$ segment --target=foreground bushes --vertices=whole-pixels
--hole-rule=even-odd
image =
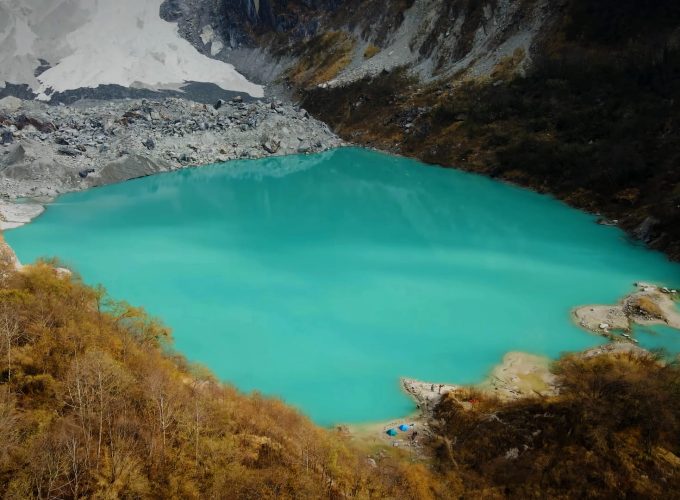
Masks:
[[[138,308],[108,299],[102,290],[87,287],[77,279],[61,275],[49,264],[40,264],[18,273],[4,266],[0,288],[0,496],[11,498],[97,497],[220,498],[421,497],[423,477],[428,491],[429,474],[424,468],[410,480],[404,465],[385,459],[374,468],[338,434],[322,430],[279,401],[255,396],[244,396],[232,388],[216,382],[207,371],[188,365],[184,359],[170,352],[170,332]]]
[[[528,498],[617,498],[624,497],[647,498],[670,498],[680,490],[680,367],[676,364],[661,365],[653,356],[622,354],[589,358],[566,357],[555,365],[562,391],[558,397],[503,403],[485,399],[473,410],[466,409],[454,396],[446,397],[437,409],[436,417],[441,423],[436,451],[442,473],[463,477],[467,489],[479,494]]]

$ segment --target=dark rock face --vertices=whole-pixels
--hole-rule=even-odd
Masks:
[[[90,168],[91,169],[87,169],[79,171],[79,177],[83,179],[87,178],[90,173],[94,173],[95,171],[94,169]]]
[[[84,88],[51,94],[50,105],[64,104],[69,105],[81,100],[93,99],[98,100],[129,99],[149,99],[160,101],[169,97],[177,97],[211,105],[218,99],[228,100],[238,92],[225,90],[213,83],[197,82],[188,82],[181,91],[173,90],[154,90],[143,88],[129,88],[114,84],[106,85],[100,85],[95,88]],[[0,89],[0,97],[13,96],[26,100],[33,100],[38,96],[26,86],[20,86],[6,83],[6,89]],[[246,94],[245,99],[252,102],[254,98]]]
[[[634,237],[648,244],[653,238],[655,232],[655,228],[659,225],[660,221],[654,217],[648,215],[644,220],[633,232]]]
[[[167,0],[163,2],[160,8],[160,17],[165,20],[169,22],[176,22],[178,21],[188,14],[187,10],[187,5],[180,0]]]
[[[234,0],[212,1],[190,0],[165,0],[161,7],[160,16],[167,21],[178,23],[181,34],[200,50],[206,52],[199,31],[203,26],[212,26],[221,36],[231,48],[243,46],[256,46],[256,36],[268,32],[285,33],[292,39],[300,39],[312,37],[318,33],[323,17],[347,2],[343,0],[258,0]]]
[[[9,144],[13,143],[14,139],[12,131],[8,129],[1,129],[0,132],[0,144]]]
[[[41,132],[50,133],[55,131],[56,127],[49,119],[46,115],[39,113],[33,113],[29,114],[21,114],[14,120],[15,124],[20,130],[29,125],[31,125]]]
[[[73,157],[81,155],[82,153],[81,151],[73,147],[67,146],[62,146],[57,149],[58,153],[66,156],[70,156]]]

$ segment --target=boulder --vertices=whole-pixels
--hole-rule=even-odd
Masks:
[[[214,105],[214,109],[218,110],[219,109],[225,104],[225,101],[223,99],[219,99]]]
[[[11,130],[7,129],[4,129],[0,130],[0,144],[4,145],[5,144],[10,144],[14,142],[14,136]]]
[[[60,146],[57,150],[58,153],[63,155],[68,156],[74,157],[82,154],[83,153],[79,150],[73,147],[67,146]]]
[[[31,126],[43,133],[48,133],[55,132],[57,129],[56,125],[51,121],[48,115],[40,112],[33,112],[31,113],[22,114],[16,117],[15,122],[16,126],[21,129]]]
[[[23,101],[16,97],[12,96],[8,96],[0,99],[0,110],[12,113],[17,111],[21,106]]]
[[[97,175],[87,177],[87,181],[90,186],[97,186],[119,182],[130,179],[147,176],[159,172],[170,170],[172,166],[167,162],[157,158],[153,159],[144,157],[136,154],[131,154],[111,162],[100,169]]]
[[[659,224],[659,220],[651,216],[647,216],[644,220],[634,231],[633,234],[636,238],[646,243],[648,243],[652,239],[655,227]]]
[[[155,149],[155,145],[156,147],[154,140],[150,137],[144,141],[143,140],[142,145],[146,147],[148,150],[152,150]]]
[[[266,141],[262,144],[263,149],[269,153],[272,154],[276,153],[279,149],[281,144],[280,141],[270,140]]]
[[[0,166],[5,167],[19,164],[23,162],[26,156],[26,152],[24,148],[21,144],[16,143],[8,148],[5,155],[0,156]]]

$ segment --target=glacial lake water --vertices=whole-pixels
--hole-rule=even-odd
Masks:
[[[351,147],[315,155],[239,161],[175,172],[62,196],[35,222],[4,235],[24,263],[42,256],[56,256],[80,272],[88,284],[103,283],[113,296],[142,306],[172,327],[177,349],[241,389],[277,396],[296,406],[320,424],[375,421],[406,415],[415,407],[399,389],[399,376],[432,381],[467,383],[478,382],[511,350],[553,356],[599,344],[602,340],[575,327],[570,320],[571,307],[591,303],[611,303],[632,290],[633,281],[642,280],[680,286],[680,268],[661,255],[629,242],[620,229],[595,225],[595,218],[547,197],[482,177]],[[640,334],[641,344],[678,350],[678,332],[662,330]]]

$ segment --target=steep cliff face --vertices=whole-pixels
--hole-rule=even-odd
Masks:
[[[312,113],[329,123],[344,138],[440,164],[480,172],[551,193],[580,208],[596,212],[629,231],[631,235],[680,259],[680,4],[675,0],[644,2],[632,0],[489,0],[482,2],[470,0],[317,0],[224,0],[174,0],[196,3],[179,23],[201,50],[214,52],[214,42],[198,35],[209,31],[225,49],[219,55],[245,73],[292,93]],[[219,14],[204,14],[209,7]]]
[[[318,57],[323,53],[339,47],[345,56],[344,63],[324,83],[317,76],[297,80],[298,86],[326,83],[330,86],[343,85],[361,78],[406,65],[423,80],[445,77],[477,77],[489,74],[501,62],[511,58],[515,70],[521,73],[529,67],[532,42],[555,10],[554,5],[544,0],[492,0],[482,3],[470,0],[400,0],[389,2],[368,0],[167,0],[162,12],[166,19],[179,22],[181,32],[201,50],[229,61],[240,58],[233,53],[245,49],[256,49],[267,55],[267,64],[275,64],[285,60],[278,73],[267,79],[271,81],[287,75],[286,70],[293,70],[301,60]],[[238,67],[246,73],[251,69],[244,60]]]

